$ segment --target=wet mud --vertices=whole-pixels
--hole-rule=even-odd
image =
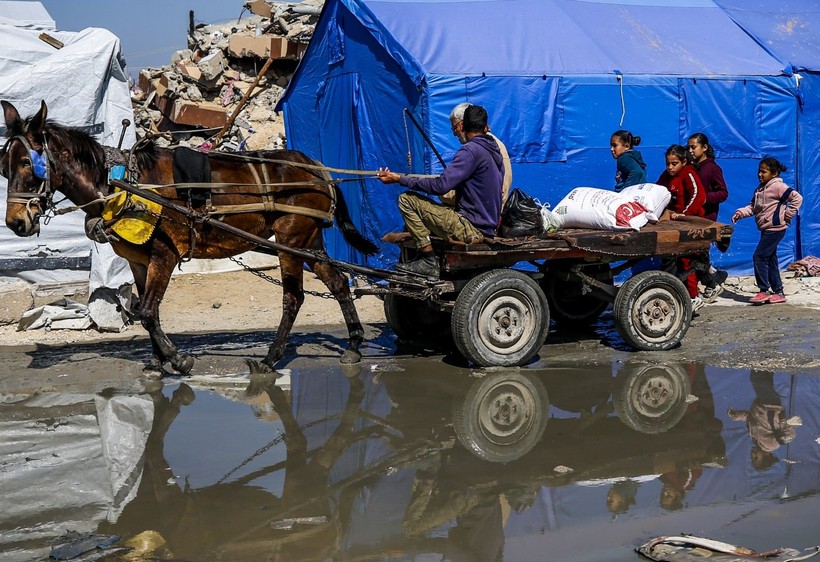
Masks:
[[[451,357],[372,344],[370,351],[384,356],[355,366],[339,366],[331,345],[323,359],[295,359],[275,374],[260,375],[218,370],[167,380],[127,379],[97,391],[74,389],[69,385],[3,394],[0,417],[0,553],[4,560],[45,560],[54,545],[87,536],[119,537],[116,546],[132,549],[110,560],[497,560],[638,561],[634,548],[654,537],[687,532],[765,551],[781,545],[804,549],[818,542],[816,523],[820,514],[820,369],[733,368],[659,354],[624,354],[615,348],[609,361],[586,362],[570,356],[562,366],[542,358],[525,368],[472,370]],[[235,339],[221,342],[231,362]],[[76,353],[57,362],[83,363]],[[586,343],[557,343],[570,349]]]

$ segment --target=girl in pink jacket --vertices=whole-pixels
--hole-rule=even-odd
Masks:
[[[787,186],[780,177],[780,173],[786,170],[785,166],[773,157],[767,157],[761,160],[758,171],[759,184],[749,205],[736,210],[732,217],[732,223],[754,215],[758,228],[761,232],[761,237],[753,256],[755,279],[760,292],[750,299],[751,304],[780,303],[786,302],[779,270],[779,264],[777,256],[777,247],[785,235],[786,230],[802,204],[803,198],[796,190]]]

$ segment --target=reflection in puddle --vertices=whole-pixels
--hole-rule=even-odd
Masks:
[[[144,392],[113,391],[99,395],[40,394],[0,405],[0,551],[7,560],[44,559],[64,533],[115,535],[147,559],[226,560],[506,560],[636,560],[632,548],[653,536],[684,531],[762,548],[788,543],[800,548],[816,543],[813,522],[820,513],[820,415],[814,405],[820,395],[820,377],[713,369],[694,364],[627,363],[604,367],[472,371],[407,359],[389,370],[327,368],[294,370],[285,378],[254,376],[240,388],[211,384],[212,390],[176,382]],[[785,517],[789,528],[773,531]]]

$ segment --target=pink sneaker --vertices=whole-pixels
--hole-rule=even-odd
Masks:
[[[763,304],[770,302],[770,298],[773,296],[768,293],[761,291],[751,298],[749,302],[752,304]]]
[[[787,301],[786,297],[781,293],[776,293],[771,295],[768,301],[771,304],[775,304],[786,303]]]

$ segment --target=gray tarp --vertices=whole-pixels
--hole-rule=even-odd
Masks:
[[[53,21],[39,2],[2,2],[0,25],[0,99],[10,101],[24,117],[39,110],[41,100],[45,100],[49,108],[48,117],[64,125],[86,128],[102,145],[117,146],[123,119],[133,120],[129,88],[118,38],[106,29],[89,28],[78,32],[53,31]],[[0,260],[24,259],[33,264],[43,258],[75,258],[92,256],[91,294],[101,286],[116,292],[122,285],[134,282],[122,259],[115,256],[108,246],[97,246],[85,237],[83,212],[74,212],[54,219],[44,226],[39,237],[19,238],[6,228],[0,228]],[[56,49],[39,38],[42,28],[64,44],[64,48]],[[7,185],[6,180],[0,177],[0,206],[5,214]],[[61,279],[77,281],[79,276],[87,277],[87,271],[73,272],[67,270]],[[35,269],[26,273],[25,278],[31,282],[48,279],[47,273],[39,277]],[[132,126],[126,133],[123,145],[128,148],[136,141]],[[4,123],[0,122],[0,130],[5,136]]]

